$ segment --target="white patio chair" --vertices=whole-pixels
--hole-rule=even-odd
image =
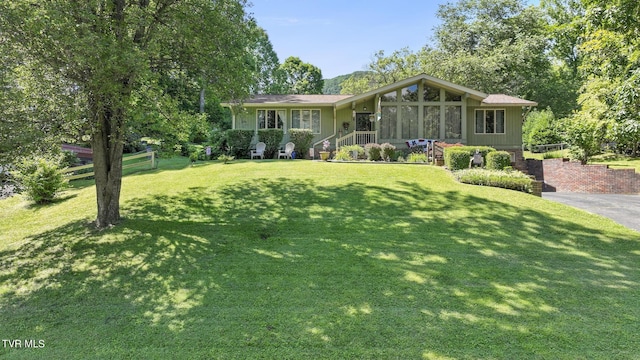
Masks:
[[[278,157],[279,159],[283,157],[291,159],[292,157],[292,152],[294,151],[295,145],[294,143],[290,142],[289,142],[285,145],[285,149],[283,150],[279,150]]]
[[[264,153],[266,148],[266,144],[263,142],[259,142],[256,144],[256,148],[255,150],[251,150],[251,159],[252,159],[257,156],[263,159],[264,159]]]

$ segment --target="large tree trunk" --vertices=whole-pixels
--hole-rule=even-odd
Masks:
[[[94,126],[92,137],[93,159],[97,198],[97,216],[95,224],[97,228],[105,228],[117,224],[120,219],[119,203],[121,189],[124,128],[124,111],[107,99],[94,98],[90,99],[92,109],[92,114],[96,117],[93,122]],[[116,104],[123,104],[119,100]]]

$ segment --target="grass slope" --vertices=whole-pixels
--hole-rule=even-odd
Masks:
[[[87,224],[95,215],[94,187],[72,189],[61,202],[45,207],[32,207],[17,197],[0,201],[0,336],[4,339],[44,340],[45,347],[33,349],[0,347],[2,358],[104,358],[337,359],[354,358],[443,359],[562,358],[617,359],[638,358],[640,346],[640,241],[638,233],[594,215],[518,192],[458,184],[443,169],[427,166],[325,163],[306,161],[240,161],[227,165],[209,163],[187,168],[185,162],[161,162],[160,169],[124,178],[122,202],[123,224],[98,233]]]

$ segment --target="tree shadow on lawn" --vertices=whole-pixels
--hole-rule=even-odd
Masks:
[[[0,349],[0,353],[29,351],[70,358],[109,357],[346,358],[350,357],[411,358],[446,356],[468,358],[547,356],[628,355],[637,349],[639,309],[636,304],[639,293],[638,242],[618,234],[604,234],[566,219],[558,219],[539,211],[515,207],[502,202],[456,192],[435,192],[421,183],[400,182],[393,189],[354,182],[336,189],[308,180],[291,181],[283,178],[206,188],[192,188],[178,195],[139,198],[122,205],[126,221],[114,229],[98,232],[79,222],[37,236],[17,249],[0,252],[0,332],[5,338],[46,340],[46,349],[16,350]]]

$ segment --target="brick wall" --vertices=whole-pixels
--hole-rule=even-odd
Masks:
[[[539,160],[527,159],[527,164],[528,170],[531,175],[535,176],[537,180],[543,181],[543,191],[550,192],[566,192],[589,193],[618,194],[636,194],[640,193],[640,174],[636,173],[634,169],[611,169],[606,165],[602,165],[592,164],[584,165],[579,162],[571,161],[564,159],[553,159]]]

